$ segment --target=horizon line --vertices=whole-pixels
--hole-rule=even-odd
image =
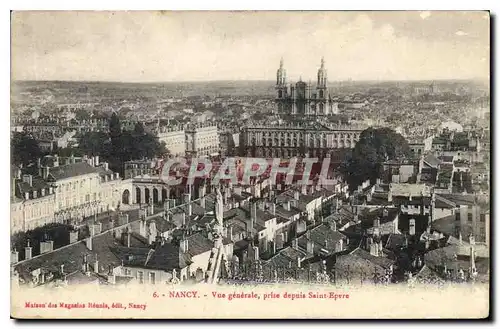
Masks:
[[[76,82],[85,83],[108,83],[131,84],[154,84],[177,83],[202,83],[225,82],[271,82],[276,81],[273,79],[268,79],[264,80],[258,79],[227,79],[205,80],[183,80],[153,81],[129,81],[107,80],[71,80],[49,79],[42,79],[38,80],[30,79],[11,79],[11,83],[22,82],[71,82],[78,83]],[[470,78],[445,78],[423,79],[357,79],[359,80],[349,79],[328,81],[329,83],[350,82],[407,82],[430,81],[490,81],[490,78],[472,77]]]

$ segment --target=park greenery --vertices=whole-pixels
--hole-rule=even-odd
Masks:
[[[352,152],[346,156],[346,158],[340,168],[352,192],[354,190],[365,181],[369,179],[373,183],[382,173],[383,167],[383,163],[387,161],[404,159],[410,157],[410,151],[408,143],[403,136],[388,128],[368,128],[361,133],[360,138]]]
[[[53,153],[57,153],[60,156],[84,156],[82,155],[94,156],[98,155],[104,161],[108,162],[112,170],[123,173],[123,162],[135,159],[152,158],[156,156],[165,156],[169,153],[164,144],[159,142],[154,135],[146,131],[140,122],[136,123],[133,131],[123,130],[118,117],[115,113],[109,118],[109,132],[88,132],[81,135],[78,140],[78,146],[69,148],[55,150]],[[11,140],[12,162],[16,165],[26,167],[32,164],[36,164],[36,159],[48,154],[41,151],[39,144],[28,132],[15,132],[12,136]]]

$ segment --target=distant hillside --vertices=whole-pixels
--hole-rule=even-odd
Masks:
[[[108,82],[88,82],[66,81],[16,81],[12,83],[12,97],[18,97],[22,95],[49,93],[57,99],[58,97],[79,96],[77,100],[84,101],[89,101],[97,99],[110,99],[114,98],[118,99],[129,98],[166,98],[170,97],[215,96],[254,96],[271,97],[274,93],[274,83],[271,81],[225,81],[203,82],[179,82],[157,83],[130,83]]]

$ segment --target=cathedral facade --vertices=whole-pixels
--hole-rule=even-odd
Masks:
[[[288,84],[287,81],[286,71],[284,67],[283,59],[281,59],[279,69],[277,70],[276,85],[276,90],[275,109],[276,113],[281,115],[318,116],[326,116],[333,115],[338,113],[338,104],[331,99],[328,88],[328,78],[324,60],[322,57],[320,67],[317,74],[317,80],[315,88],[312,83],[306,83],[301,80],[294,84]]]

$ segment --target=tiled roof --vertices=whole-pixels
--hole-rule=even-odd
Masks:
[[[473,195],[453,194],[436,194],[436,198],[438,196],[454,203],[457,205],[474,205],[475,203],[475,196]]]
[[[25,193],[30,193],[30,198],[34,197],[33,196],[33,192],[37,190],[37,198],[41,198],[41,191],[42,189],[46,189],[46,195],[48,195],[48,190],[47,190],[50,186],[44,179],[38,176],[32,176],[32,183],[31,187],[30,184],[21,180],[16,180],[16,193],[18,197],[24,198]]]
[[[466,244],[460,245],[451,245],[441,248],[435,249],[426,253],[424,257],[426,266],[427,265],[432,269],[436,270],[445,266],[449,269],[456,268],[466,270],[470,267],[470,245]],[[487,248],[476,246],[476,255],[475,262],[478,273],[483,274],[489,272],[489,255]]]
[[[314,252],[317,253],[322,249],[326,250],[330,253],[335,251],[336,246],[339,241],[346,239],[345,235],[338,231],[333,231],[327,224],[322,224],[308,231],[308,233],[303,235],[298,239],[298,243],[301,248],[307,249],[307,242],[310,241],[314,242]]]
[[[405,235],[401,234],[393,234],[391,233],[388,238],[385,247],[386,248],[392,251],[398,250],[402,248],[407,245],[407,239]]]
[[[94,173],[98,173],[98,169],[92,166],[85,162],[80,162],[78,163],[71,164],[50,168],[49,171],[49,176],[55,180],[60,180],[73,177]]]
[[[435,284],[444,283],[445,281],[438,273],[431,269],[426,265],[424,265],[418,273],[414,276],[414,280],[419,283],[426,284]]]
[[[444,197],[436,194],[435,199],[435,207],[437,208],[448,209],[452,209],[457,207],[456,203],[447,199]]]
[[[214,242],[210,240],[201,233],[197,233],[188,237],[187,236],[188,244],[188,251],[190,255],[195,256],[206,252],[214,248]]]
[[[360,248],[357,248],[348,254],[338,256],[337,261],[335,266],[337,270],[345,271],[349,271],[358,274],[363,273],[367,275],[373,274],[374,270],[380,271],[384,271],[394,264],[394,261],[382,256],[378,257],[372,255],[368,252]]]
[[[429,166],[437,168],[441,163],[441,161],[433,155],[432,154],[428,154],[430,155],[425,156],[424,160],[425,164],[426,162]]]

